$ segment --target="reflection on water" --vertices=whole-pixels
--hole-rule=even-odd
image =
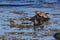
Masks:
[[[1,6],[0,13],[0,33],[1,31],[0,36],[0,40],[54,40],[53,35],[55,34],[53,33],[60,32],[60,26],[59,28],[60,24],[59,26],[60,18],[59,18],[60,15],[52,15],[55,13],[55,10],[57,9],[47,8],[23,8],[15,7],[17,8],[14,7],[10,8],[12,7],[8,8],[9,7],[3,8]],[[45,22],[45,24],[42,24],[44,25],[34,27],[33,24],[33,22],[29,21],[28,22],[28,18],[29,18],[35,15],[34,12],[35,10],[39,10],[44,12],[48,12],[51,13],[50,18],[51,16],[51,20],[49,22]],[[20,13],[23,9],[24,13]],[[58,12],[56,10],[56,13],[60,13]],[[55,16],[59,16],[58,17],[57,17]],[[58,9],[58,11],[59,11],[59,10]],[[13,11],[13,12],[12,13],[12,11]],[[52,14],[52,13],[53,13],[53,14]]]

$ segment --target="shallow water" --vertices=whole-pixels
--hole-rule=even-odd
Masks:
[[[55,1],[57,0],[52,1],[52,2],[56,2],[56,3],[57,4],[53,3],[55,4],[46,4],[44,3],[45,1],[42,3],[36,0],[34,1],[35,0],[28,1],[30,0],[26,1],[13,1],[15,2],[11,1],[4,1],[0,0],[2,1],[0,3],[3,4],[17,4],[20,6],[0,6],[0,40],[55,40],[53,36],[55,34],[53,33],[60,32],[60,8],[59,4],[60,6],[59,2],[57,2]],[[35,15],[35,11],[37,10],[40,11],[38,10],[45,12],[46,13],[47,12],[51,15],[49,17],[51,18],[49,22],[48,21],[48,25],[47,23],[43,25],[45,27],[42,29],[38,27],[34,28],[37,30],[34,30],[33,22],[29,21],[24,21],[26,20],[22,21],[21,22],[21,18],[29,18]],[[15,23],[19,25],[19,28],[16,24],[15,27],[10,27],[10,21],[8,21],[12,18],[13,20],[14,18],[18,20],[14,22],[17,22]],[[25,12],[20,14],[14,13],[16,12],[16,10],[18,13],[21,11],[23,11]],[[27,24],[22,24],[22,22],[27,22],[31,24],[25,25]],[[49,2],[50,3],[51,1],[46,0],[46,2]],[[49,5],[50,5],[50,6],[49,7]]]
[[[53,37],[54,33],[59,32],[60,32],[60,26],[59,28],[60,24],[60,19],[59,16],[60,18],[59,12],[60,14],[60,9],[58,8],[25,8],[21,7],[23,8],[19,7],[0,7],[0,40],[55,40]],[[35,10],[40,10],[41,11],[50,13],[50,18],[52,19],[48,22],[50,23],[46,25],[45,23],[43,30],[39,29],[41,28],[36,28],[36,30],[34,30],[34,26],[31,25],[33,24],[32,21],[29,27],[26,26],[26,24],[24,28],[10,27],[10,24],[9,19],[12,18],[16,18],[17,20],[17,22],[15,23],[19,24],[23,23],[20,21],[20,18],[24,18],[25,17],[29,18],[35,15],[34,11],[37,11]],[[16,14],[12,12],[15,11],[25,11],[23,12],[28,14]],[[57,9],[57,10],[56,11],[56,9]],[[58,15],[57,16],[57,14],[58,14]]]

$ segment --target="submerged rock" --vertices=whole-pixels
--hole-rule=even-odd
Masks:
[[[53,36],[56,40],[60,40],[60,31],[59,33],[55,33]]]
[[[23,14],[25,12],[23,11],[12,11],[12,13],[17,14]]]

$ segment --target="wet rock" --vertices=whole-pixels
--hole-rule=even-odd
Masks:
[[[59,33],[55,33],[53,36],[56,40],[60,40],[60,31]]]
[[[10,19],[10,27],[18,27],[17,20],[16,18],[12,18],[14,19]]]
[[[10,27],[16,27],[17,29],[18,25],[19,24],[11,24]]]
[[[18,28],[23,29],[24,27],[24,25],[20,24],[18,27]]]
[[[30,25],[26,25],[26,28],[31,28],[31,26]]]
[[[38,31],[43,30],[44,26],[42,25],[37,25],[39,26],[34,26],[34,30],[40,30]]]
[[[18,20],[15,18],[13,18],[12,20],[12,17],[9,21],[11,22],[9,23],[14,23]]]
[[[22,28],[21,29],[25,28],[29,28],[33,27],[29,25],[25,25],[21,24],[18,28]]]

